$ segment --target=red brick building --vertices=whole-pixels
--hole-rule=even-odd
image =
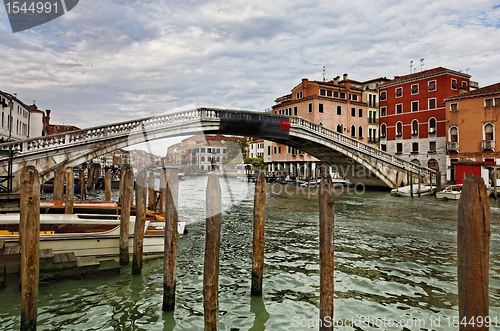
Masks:
[[[445,106],[443,100],[448,97],[459,94],[460,90],[469,92],[470,84],[470,75],[440,67],[435,68],[395,78],[388,82],[379,86],[380,140],[380,148],[390,153],[418,164],[441,171],[443,183],[446,178],[446,138],[447,134]]]

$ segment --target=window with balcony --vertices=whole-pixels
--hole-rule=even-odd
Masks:
[[[384,105],[384,107],[381,107],[380,110],[380,116],[387,116],[387,109]]]
[[[402,109],[403,105],[401,104],[397,104],[396,107],[396,114],[401,114],[403,111],[403,107]]]
[[[403,93],[403,92],[401,87],[395,89],[395,94],[396,98],[402,97]]]
[[[436,91],[436,82],[434,79],[433,81],[429,81],[428,84],[428,90],[429,92],[434,91]]]
[[[419,86],[418,84],[415,84],[411,85],[411,94],[413,95],[418,94],[419,90]]]
[[[385,91],[381,91],[380,94],[380,100],[383,101],[387,100],[387,92]]]
[[[436,119],[434,118],[430,118],[428,123],[429,127],[429,134],[435,134],[436,132]]]
[[[457,88],[457,80],[455,79],[451,79],[451,89],[456,90]]]
[[[419,124],[417,120],[413,120],[412,123],[412,134],[413,136],[418,135],[418,128]]]
[[[417,101],[412,101],[411,106],[412,104],[412,112],[415,112],[419,110],[419,102]]]
[[[451,103],[450,106],[450,110],[451,112],[455,112],[458,111],[458,103]]]
[[[354,125],[352,125],[351,128],[351,137],[356,137],[356,129]]]
[[[452,127],[449,132],[450,136],[450,142],[458,142],[458,129],[456,127]]]
[[[397,137],[401,137],[403,133],[402,130],[402,126],[403,128],[402,122],[397,122],[396,127],[396,135]]]
[[[341,106],[337,106],[337,115],[342,115],[342,110]]]
[[[485,140],[494,140],[494,129],[492,124],[488,123],[489,124],[484,125],[483,129],[484,133]]]
[[[324,111],[324,105],[321,103],[319,103],[319,113],[323,113]]]
[[[428,109],[433,110],[431,109],[436,109],[436,98],[430,98],[428,101]]]

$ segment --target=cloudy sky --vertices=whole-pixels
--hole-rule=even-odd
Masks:
[[[79,4],[65,15],[45,24],[22,32],[12,33],[5,7],[0,5],[0,90],[18,94],[19,98],[29,105],[35,100],[40,109],[52,109],[52,123],[77,125],[82,128],[163,113],[171,109],[188,105],[255,110],[270,108],[276,97],[286,94],[304,78],[321,81],[325,65],[327,80],[347,72],[352,79],[361,81],[383,76],[390,77],[409,73],[410,59],[420,71],[420,58],[424,58],[424,69],[440,66],[469,73],[482,86],[500,81],[500,2],[487,0],[464,1],[390,0],[367,1],[225,0],[168,0],[80,0]]]

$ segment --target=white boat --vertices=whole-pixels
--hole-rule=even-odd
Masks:
[[[407,186],[401,187],[394,189],[391,190],[391,195],[395,196],[404,197],[410,197],[411,195],[411,186],[409,185]],[[431,186],[425,185],[420,185],[420,195],[422,196],[431,195],[435,189],[435,187],[433,187],[431,191]],[[413,184],[413,194],[414,196],[418,196],[418,192],[419,192],[418,184]]]
[[[40,214],[40,230],[39,245],[40,249],[52,249],[54,254],[74,252],[75,256],[119,256],[120,220],[118,215],[59,214]],[[143,254],[164,254],[164,222],[146,220],[143,241]],[[19,246],[19,213],[0,214],[0,241],[5,241],[5,247],[12,246]],[[135,216],[130,216],[129,233],[129,251],[132,255],[135,221]],[[177,235],[184,235],[185,222],[178,222]]]
[[[462,184],[458,184],[456,185],[452,185],[447,187],[443,190],[439,192],[436,193],[436,198],[441,200],[459,200],[462,189]]]

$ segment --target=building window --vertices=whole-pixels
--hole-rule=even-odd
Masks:
[[[351,128],[351,137],[356,137],[356,130],[354,125],[352,125]]]
[[[411,86],[411,93],[412,95],[417,94],[418,94],[419,90],[419,86],[418,84],[414,84],[412,85]]]
[[[351,116],[354,117],[356,116],[356,109],[355,108],[351,108]]]
[[[450,127],[450,142],[458,142],[458,129],[456,127],[452,127],[451,129]]]
[[[350,100],[353,101],[358,101],[358,95],[352,94],[350,94]]]
[[[451,79],[451,89],[456,90],[457,88],[457,80],[455,79]]]
[[[455,112],[458,111],[458,103],[451,103],[450,106],[450,110],[451,112]]]
[[[462,83],[462,88],[467,89],[467,83],[468,82],[464,81]]]
[[[434,159],[430,159],[428,162],[428,168],[438,171],[439,170],[439,166],[438,161]]]
[[[487,124],[483,126],[485,140],[494,140],[494,129],[492,124],[490,123]]]
[[[201,162],[205,162],[205,157],[203,156],[201,156],[200,160]]]
[[[397,137],[401,137],[402,135],[402,122],[397,122],[396,127],[396,135]]]
[[[432,80],[434,81],[429,81],[428,84],[428,90],[429,92],[434,91],[436,91],[436,80]]]
[[[396,146],[396,154],[402,154],[403,150],[402,143],[397,143]]]
[[[494,106],[499,107],[500,107],[500,97],[496,97],[494,100]]]
[[[402,97],[403,94],[402,87],[397,88],[395,90],[395,94],[396,98]]]
[[[278,149],[278,153],[281,154],[281,146],[279,146]]]
[[[314,104],[310,103],[308,105],[308,113],[312,113],[313,111],[313,105]]]
[[[338,124],[337,126],[337,130],[335,130],[339,133],[343,133],[343,129],[341,124]]]
[[[414,153],[418,153],[419,149],[418,146],[418,142],[413,142],[412,145],[412,152]]]
[[[485,99],[485,107],[493,107],[493,99],[491,98],[489,99]]]
[[[429,152],[436,152],[436,142],[434,141],[430,141],[429,144]]]
[[[274,150],[274,154],[277,154],[277,148],[275,145]]]
[[[358,136],[359,138],[363,138],[363,129],[361,125],[360,125],[358,129]]]
[[[332,97],[332,91],[331,90],[327,90],[327,95],[328,97]]]
[[[412,112],[415,112],[419,110],[419,102],[417,101],[412,101]]]
[[[303,98],[303,92],[301,91],[302,92],[297,92],[297,93],[296,96],[297,94],[297,99],[299,99]]]
[[[387,150],[387,146],[384,144],[381,145],[381,150],[386,152]]]
[[[384,106],[385,107],[381,107],[380,110],[380,116],[385,116],[387,115],[387,111],[385,110],[388,109]]]
[[[294,116],[297,116],[297,108],[295,105],[294,110]]]
[[[387,92],[385,91],[381,91],[380,94],[380,99],[381,101],[385,101],[387,98]]]
[[[339,92],[335,91],[333,93],[333,97],[335,98],[339,98]]]
[[[341,106],[337,106],[337,115],[341,115],[342,113],[342,111]]]
[[[323,113],[324,111],[324,107],[322,103],[319,103],[319,113]]]
[[[396,112],[397,114],[401,114],[403,112],[402,110],[402,106],[404,105],[400,104],[397,104],[396,107]]]
[[[340,99],[346,99],[346,93],[341,92],[340,95]]]
[[[412,123],[412,135],[418,135],[418,128],[419,124],[417,120],[413,120]]]
[[[268,149],[267,154],[270,155],[271,155],[271,146],[268,146]]]
[[[320,89],[320,96],[326,96],[326,90],[322,89]]]
[[[363,116],[363,109],[359,109],[358,112],[359,117],[362,118]]]
[[[436,119],[434,118],[430,118],[428,124],[429,122],[429,134],[435,134],[436,132]]]
[[[428,109],[436,109],[436,98],[432,98],[428,100]]]
[[[324,126],[322,122],[321,123],[320,121],[319,126]]]
[[[207,148],[207,153],[211,153],[211,148]]]
[[[385,123],[383,124],[382,124],[380,128],[380,132],[381,138],[385,138],[386,136],[386,128],[387,128]]]

